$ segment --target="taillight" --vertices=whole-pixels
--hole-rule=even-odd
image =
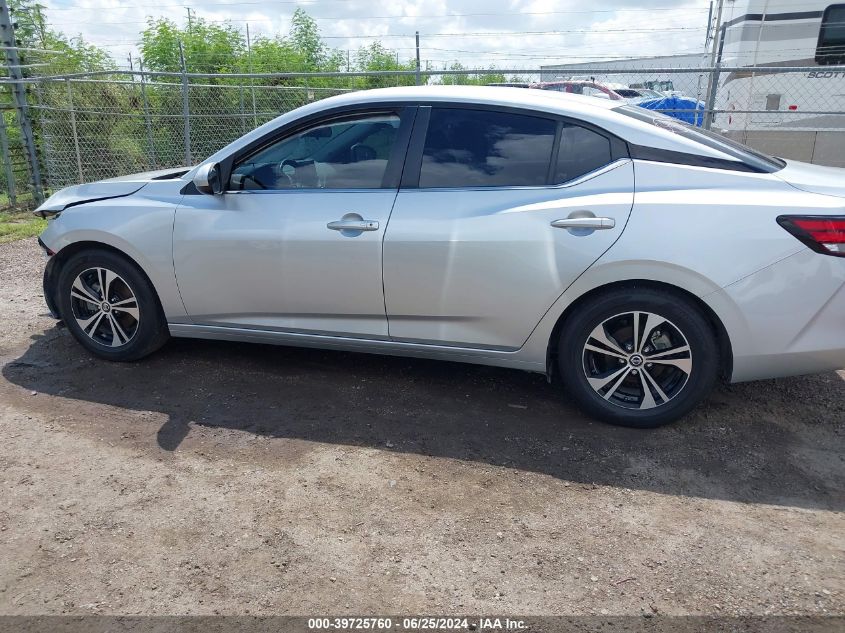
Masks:
[[[839,216],[778,216],[777,221],[781,226],[814,251],[830,255],[845,257],[845,217]]]

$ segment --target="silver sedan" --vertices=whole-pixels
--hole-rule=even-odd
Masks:
[[[50,197],[36,212],[50,220],[40,239],[48,258],[43,284],[49,307],[88,351],[112,361],[136,360],[157,350],[171,336],[248,341],[423,357],[502,366],[543,373],[562,383],[579,405],[593,416],[617,424],[648,428],[678,419],[699,403],[718,379],[742,381],[841,368],[845,357],[845,171],[768,157],[721,137],[624,103],[550,92],[494,87],[417,87],[358,92],[322,100],[283,115],[239,139],[195,168],[148,173],[67,188]]]

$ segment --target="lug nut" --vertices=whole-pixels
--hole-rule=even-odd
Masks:
[[[631,371],[632,375],[638,375],[638,370],[635,369]]]

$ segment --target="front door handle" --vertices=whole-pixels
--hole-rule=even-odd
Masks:
[[[375,231],[379,229],[379,222],[377,221],[360,219],[343,219],[327,223],[327,228],[332,230],[341,231]]]
[[[601,217],[571,217],[569,218],[556,220],[551,222],[551,226],[558,228],[573,229],[598,230],[611,229],[615,227],[615,221],[613,218]]]

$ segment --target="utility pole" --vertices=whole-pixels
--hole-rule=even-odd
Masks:
[[[421,85],[421,75],[420,52],[420,40],[419,31],[416,31],[415,34],[416,56],[416,85]]]
[[[186,7],[187,14],[188,28],[188,33],[191,33],[192,27],[192,10],[190,7]]]
[[[17,43],[14,33],[14,29],[8,6],[7,0],[0,0],[0,45],[4,49],[8,74],[12,81],[10,86],[16,109],[25,148],[31,172],[35,200],[40,204],[44,199],[38,158],[35,147],[33,131],[31,125],[25,87],[23,81]]]
[[[708,17],[707,20],[707,29],[705,37],[704,48],[706,49],[709,45],[712,31],[711,31],[713,16],[713,0],[710,0]]]
[[[703,125],[704,129],[710,129],[714,118],[713,111],[715,108],[716,93],[718,89],[718,78],[719,74],[715,69],[717,62],[717,56],[721,47],[722,39],[722,17],[724,4],[724,0],[718,0],[715,28],[712,41],[712,47],[710,61],[710,71],[709,76],[706,102]]]

